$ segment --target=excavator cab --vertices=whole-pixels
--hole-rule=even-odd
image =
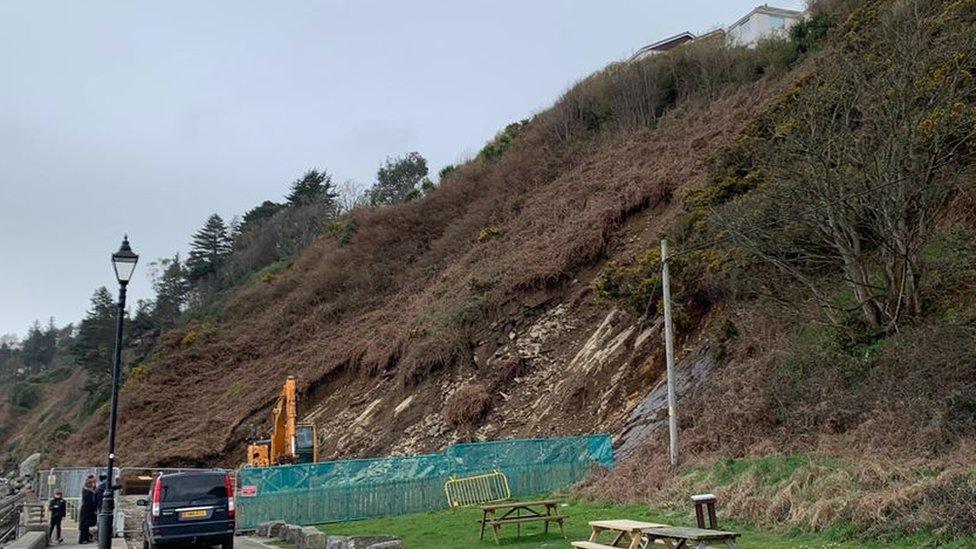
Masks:
[[[296,426],[295,441],[295,452],[296,456],[295,463],[311,463],[315,462],[318,454],[317,443],[317,439],[314,425],[309,423],[301,423]]]
[[[253,467],[266,467],[271,465],[270,454],[270,440],[265,439],[263,440],[258,440],[253,443],[248,445],[247,452],[247,464]]]

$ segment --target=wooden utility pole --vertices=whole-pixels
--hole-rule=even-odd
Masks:
[[[669,449],[670,465],[672,471],[677,469],[678,461],[678,436],[676,420],[676,408],[674,382],[674,352],[669,273],[667,240],[662,238],[661,245],[662,283],[665,321],[664,325],[666,353],[666,370],[669,434],[670,445]]]

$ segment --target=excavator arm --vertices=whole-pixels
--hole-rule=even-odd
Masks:
[[[289,463],[304,463],[317,461],[318,457],[317,438],[314,423],[297,423],[297,407],[296,384],[294,376],[288,376],[272,410],[272,433],[269,441],[258,441],[248,447],[248,463],[253,466],[265,466]]]
[[[297,412],[296,395],[296,384],[294,376],[288,376],[272,412],[272,429],[270,457],[272,463],[287,462],[292,461],[295,454],[295,428]]]

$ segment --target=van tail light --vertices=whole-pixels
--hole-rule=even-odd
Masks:
[[[229,517],[235,517],[235,505],[234,482],[230,474],[224,476],[224,480],[227,494],[227,512]]]
[[[163,483],[162,478],[159,478],[154,485],[153,491],[151,497],[151,517],[160,517],[160,509],[162,494]]]

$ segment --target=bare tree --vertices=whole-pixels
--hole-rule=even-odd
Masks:
[[[878,22],[875,38],[880,47],[844,54],[842,62],[822,69],[794,95],[766,143],[760,167],[769,181],[755,194],[727,208],[720,217],[724,228],[736,241],[776,268],[803,283],[823,306],[831,320],[839,323],[838,312],[846,307],[818,288],[817,280],[823,273],[836,272],[850,289],[864,322],[877,333],[896,331],[903,317],[921,314],[920,283],[924,273],[921,257],[964,167],[960,154],[973,138],[972,126],[966,124],[965,100],[974,96],[972,77],[967,79],[955,50],[938,46],[938,19],[926,10],[927,2],[907,0],[896,3]]]
[[[340,212],[347,212],[358,206],[364,206],[369,204],[369,198],[366,192],[368,187],[351,179],[347,179],[337,188],[338,196],[337,201]]]

